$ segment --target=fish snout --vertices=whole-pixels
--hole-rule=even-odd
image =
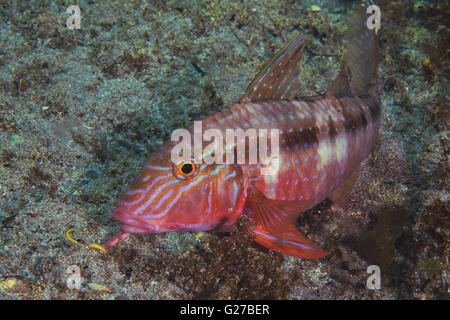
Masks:
[[[123,232],[136,234],[137,233],[151,233],[156,232],[156,227],[150,224],[146,221],[139,218],[136,214],[134,210],[130,210],[130,208],[125,207],[119,204],[113,211],[112,216],[118,220],[122,223],[121,228]]]

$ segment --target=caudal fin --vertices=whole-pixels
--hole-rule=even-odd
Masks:
[[[369,15],[365,13],[365,8],[364,11],[356,15],[351,21],[344,40],[345,47],[345,51],[342,63],[342,71],[334,81],[328,92],[330,94],[338,96],[350,93],[357,94],[366,92],[372,87],[376,85],[377,76],[378,50],[376,38],[375,29],[370,30],[367,26],[367,22]]]

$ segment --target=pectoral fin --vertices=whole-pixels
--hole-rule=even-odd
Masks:
[[[271,233],[279,233],[286,230],[288,226],[294,222],[301,211],[300,204],[298,201],[290,201],[271,199],[267,198],[258,188],[252,187],[248,192],[247,204],[246,204],[249,209],[248,215],[259,225],[263,225],[264,229]]]
[[[320,258],[326,256],[328,253],[323,250],[302,235],[292,223],[283,233],[273,234],[266,231],[262,225],[258,225],[253,229],[249,231],[256,236],[254,241],[268,248],[284,254],[304,258]]]

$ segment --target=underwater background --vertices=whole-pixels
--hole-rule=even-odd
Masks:
[[[342,52],[342,40],[349,18],[359,5],[359,1],[283,1],[279,0],[241,1],[57,1],[0,1],[0,299],[448,299],[449,247],[449,61],[449,1],[376,1],[381,10],[379,88],[383,109],[383,120],[377,145],[371,155],[362,163],[360,176],[345,208],[336,208],[327,200],[299,216],[297,225],[303,234],[329,252],[326,258],[312,260],[290,257],[266,249],[253,242],[240,219],[233,233],[187,232],[132,236],[105,253],[89,249],[87,244],[104,242],[119,230],[119,224],[110,214],[117,200],[137,174],[146,156],[169,138],[172,132],[238,101],[250,82],[266,61],[294,35],[304,31],[308,36],[303,65],[303,96],[324,93],[338,73]],[[77,3],[81,10],[81,30],[66,28],[66,7]],[[374,264],[381,268],[381,290],[367,290],[367,267]],[[69,289],[67,268],[80,267],[81,289]],[[70,234],[75,243],[65,236],[70,228],[81,229]]]

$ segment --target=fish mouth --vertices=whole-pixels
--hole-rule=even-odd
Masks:
[[[132,214],[127,213],[117,208],[112,213],[113,217],[120,221],[122,223],[121,228],[123,232],[135,234],[152,233],[156,233],[155,227],[148,222],[140,219],[140,218]]]

